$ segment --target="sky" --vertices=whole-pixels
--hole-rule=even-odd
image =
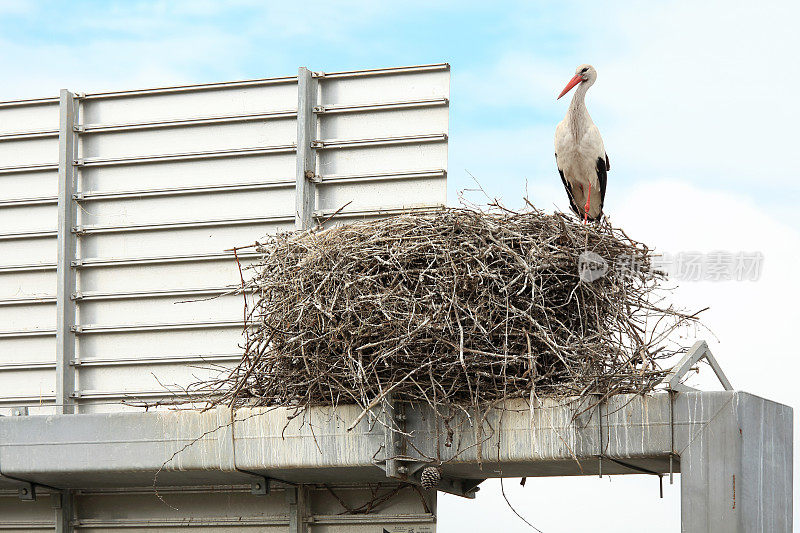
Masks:
[[[800,246],[800,150],[796,147],[800,108],[794,95],[800,82],[798,17],[800,10],[793,2],[704,2],[681,0],[663,2],[577,1],[545,2],[366,1],[322,2],[188,1],[64,2],[0,0],[0,99],[52,96],[62,88],[83,92],[290,75],[300,66],[329,71],[443,62],[451,64],[451,86],[448,197],[455,204],[458,190],[474,187],[472,173],[491,196],[517,207],[526,193],[534,204],[548,211],[569,207],[553,160],[553,133],[569,102],[554,99],[581,63],[592,63],[600,75],[586,98],[588,107],[603,136],[611,162],[605,209],[613,223],[663,252],[758,252],[764,257],[759,281],[685,281],[675,290],[674,300],[690,309],[710,307],[703,317],[711,332],[702,332],[734,387],[798,407],[796,329],[800,297],[796,260]],[[676,531],[679,527],[680,485],[665,485],[665,497],[659,500],[657,482],[645,475],[596,478],[529,479],[524,489],[516,480],[505,480],[506,495],[520,513],[543,532],[638,531],[646,519],[649,531]],[[438,532],[489,530],[530,531],[507,507],[497,482],[487,482],[474,502],[443,495],[439,502]]]

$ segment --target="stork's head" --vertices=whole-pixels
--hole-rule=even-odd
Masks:
[[[590,65],[584,64],[577,67],[575,76],[570,80],[557,99],[559,99],[571,90],[572,88],[581,83],[585,83],[589,85],[593,84],[597,77],[597,71]]]

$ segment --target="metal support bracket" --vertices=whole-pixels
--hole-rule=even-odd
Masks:
[[[20,500],[27,501],[36,501],[36,495],[35,484],[27,482],[23,482],[22,486],[18,487],[18,496]]]
[[[421,486],[420,474],[424,467],[431,466],[430,461],[422,461],[418,458],[408,455],[408,444],[404,435],[407,431],[407,420],[406,405],[402,402],[396,402],[390,393],[382,402],[381,422],[384,433],[384,447],[385,459],[375,463],[385,471],[387,477]],[[472,499],[479,489],[478,485],[485,479],[464,479],[452,477],[444,474],[436,490],[459,496]]]
[[[254,480],[251,484],[251,494],[256,495],[269,495],[271,487],[270,479],[265,477],[261,477],[260,479]]]
[[[477,493],[480,489],[479,485],[486,479],[470,479],[452,478],[448,476],[442,476],[438,490],[443,492],[470,499],[474,499]]]
[[[697,341],[678,363],[674,366],[670,372],[664,379],[668,389],[677,392],[686,392],[697,391],[697,389],[684,385],[681,381],[689,371],[691,367],[701,360],[705,359],[711,367],[724,389],[730,391],[734,389],[714,357],[705,341]]]

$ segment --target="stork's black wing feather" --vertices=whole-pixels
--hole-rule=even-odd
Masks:
[[[610,168],[607,153],[605,160],[600,157],[597,159],[596,166],[597,175],[600,186],[601,199],[600,206],[600,215],[602,215],[602,211],[606,192],[607,178],[607,172]]]
[[[581,213],[578,208],[575,202],[573,193],[570,185],[565,178],[562,170],[559,167],[559,173],[563,184],[568,195],[571,210],[577,214],[575,215],[581,216]]]
[[[605,159],[606,171],[610,171],[610,162],[607,153],[605,153]]]

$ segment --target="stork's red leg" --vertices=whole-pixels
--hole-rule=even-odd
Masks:
[[[589,183],[586,203],[584,207],[585,214],[584,217],[584,224],[587,224],[588,220],[588,214],[590,207],[591,183],[590,185]]]

